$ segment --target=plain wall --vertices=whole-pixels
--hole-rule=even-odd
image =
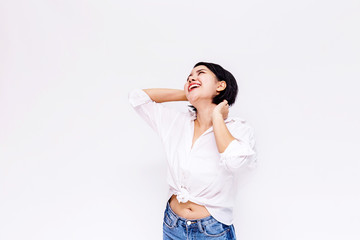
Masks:
[[[359,81],[360,54],[359,1],[334,1],[316,0],[294,1],[279,0],[271,1],[79,1],[27,1],[1,0],[0,6],[0,239],[56,240],[101,239],[162,239],[162,220],[167,195],[165,155],[159,139],[149,126],[137,115],[128,102],[128,92],[135,88],[182,88],[194,64],[199,61],[215,62],[227,69],[237,78],[240,89],[236,104],[230,108],[230,113],[244,118],[255,128],[259,165],[255,172],[247,177],[239,190],[235,226],[238,239],[249,240],[300,240],[337,239],[360,240],[360,167],[358,150],[360,145]],[[186,111],[187,101],[164,104]]]

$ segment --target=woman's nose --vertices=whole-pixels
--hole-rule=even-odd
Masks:
[[[190,83],[195,80],[194,77],[189,77],[189,83]]]

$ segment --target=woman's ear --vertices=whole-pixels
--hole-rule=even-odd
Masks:
[[[218,92],[223,91],[226,87],[227,86],[225,81],[223,80],[221,81],[219,81],[218,84],[217,89],[216,89]]]

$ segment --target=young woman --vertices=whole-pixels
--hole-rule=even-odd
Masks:
[[[252,168],[256,166],[256,159],[254,130],[245,120],[238,117],[228,117],[229,108],[235,101],[238,91],[236,80],[232,74],[217,64],[205,62],[199,62],[193,68],[184,85],[184,90],[159,88],[145,89],[134,89],[129,94],[129,101],[135,110],[155,131],[159,136],[165,150],[168,166],[167,179],[169,186],[169,192],[163,220],[163,239],[236,239],[233,223],[233,207],[235,203],[236,188],[234,179],[239,169]],[[191,104],[188,112],[181,112],[160,104],[168,101],[189,101]]]

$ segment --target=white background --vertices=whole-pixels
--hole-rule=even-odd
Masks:
[[[360,240],[360,159],[358,151],[360,146],[359,80],[360,58],[360,1],[305,0],[301,1],[276,0],[226,1],[90,1],[70,0],[37,1],[0,0],[0,239],[54,240],[67,239],[162,239],[162,220],[167,191],[164,152],[155,132],[137,115],[128,102],[128,92],[134,88],[182,88],[195,62],[208,61],[220,64],[237,78],[240,89],[236,104],[229,111],[244,118],[254,127],[257,139],[259,167],[240,189],[235,224],[238,239],[251,240],[300,240],[337,239]],[[164,103],[185,110],[187,102]]]

